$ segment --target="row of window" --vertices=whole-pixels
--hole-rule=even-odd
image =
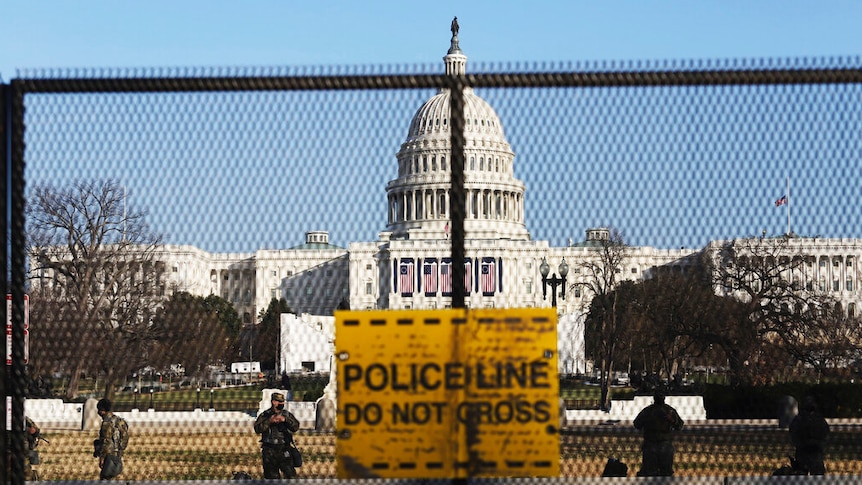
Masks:
[[[433,127],[441,127],[441,118],[435,118],[431,119],[423,118],[415,120],[415,125],[413,131],[424,131]],[[491,119],[486,120],[484,119],[475,119],[465,118],[466,129],[471,130],[473,126],[479,127],[496,127],[496,122]],[[448,118],[442,118],[442,126],[446,127],[448,124]]]
[[[441,171],[447,171],[448,167],[446,157],[441,155],[439,158],[439,167],[437,155],[423,155],[420,157],[415,155],[412,160],[408,160],[399,167],[399,176]],[[471,155],[467,167],[470,171],[507,172],[508,162],[505,158],[501,161],[500,157],[487,157],[487,164],[485,156],[476,157]]]

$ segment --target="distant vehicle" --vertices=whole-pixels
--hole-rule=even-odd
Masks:
[[[251,362],[235,362],[231,364],[231,373],[261,373],[260,362],[256,361]]]
[[[631,381],[630,380],[630,375],[626,372],[617,372],[613,381],[616,385],[625,386],[629,386]]]

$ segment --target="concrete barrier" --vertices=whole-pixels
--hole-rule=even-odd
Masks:
[[[565,422],[570,424],[585,423],[597,423],[609,421],[621,421],[632,422],[641,410],[653,403],[653,396],[636,396],[631,400],[612,400],[610,411],[592,410],[565,410]],[[666,403],[676,409],[683,421],[688,422],[706,421],[706,413],[702,396],[666,396]]]

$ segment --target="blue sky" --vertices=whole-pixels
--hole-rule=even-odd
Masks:
[[[335,72],[348,66],[381,66],[390,71],[414,65],[440,73],[453,15],[459,16],[461,47],[469,58],[468,70],[522,68],[536,63],[582,67],[612,61],[691,66],[706,60],[731,60],[729,65],[832,65],[860,67],[862,2],[743,1],[566,1],[304,2],[249,1],[35,2],[3,2],[0,18],[0,75],[5,82],[36,69],[262,67],[322,66],[322,72]],[[569,90],[521,92],[490,90],[480,92],[498,112],[516,156],[515,174],[527,183],[527,221],[533,237],[561,245],[569,238],[580,240],[586,227],[611,224],[621,229],[631,244],[662,247],[701,246],[711,239],[786,231],[786,211],[771,204],[785,192],[786,177],[791,177],[792,230],[805,235],[862,238],[862,224],[854,207],[860,196],[860,89],[845,87],[675,90]],[[385,228],[385,183],[396,176],[395,154],[405,136],[411,115],[432,92],[191,95],[35,98],[28,101],[28,184],[107,175],[128,183],[131,201],[149,210],[152,225],[174,243],[194,244],[212,251],[252,251],[259,248],[282,248],[301,243],[304,230],[329,229],[336,244],[372,240]]]

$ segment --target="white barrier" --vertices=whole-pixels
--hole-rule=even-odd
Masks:
[[[148,409],[135,409],[131,411],[115,413],[128,421],[131,426],[135,426],[139,429],[156,428],[164,428],[170,425],[183,425],[184,428],[216,425],[241,428],[245,426],[251,429],[256,415],[271,406],[269,395],[277,390],[264,390],[264,398],[261,402],[257,414],[239,411],[217,411],[202,409],[191,411],[156,411]],[[42,429],[84,429],[84,403],[65,403],[60,399],[26,399],[25,404],[25,414],[36,422]],[[287,402],[288,408],[300,422],[300,429],[314,429],[316,422],[316,402]]]
[[[599,410],[565,410],[566,423],[618,421],[633,421],[641,410],[653,403],[653,398],[649,396],[635,396],[633,400],[611,400],[611,409],[607,412]],[[675,408],[684,422],[701,421],[706,421],[706,413],[702,396],[666,396],[666,403]]]
[[[136,410],[117,414],[127,419],[129,423],[156,427],[172,423],[198,423],[204,425],[235,423],[239,426],[251,425],[256,415],[238,411],[212,411],[199,409],[194,411],[166,411]],[[59,399],[28,399],[25,403],[25,413],[45,429],[82,429],[84,404],[80,403],[65,403]],[[565,422],[570,424],[595,422],[618,421],[631,422],[642,409],[651,404],[653,400],[651,396],[637,396],[632,400],[612,400],[610,412],[595,410],[565,410]],[[706,413],[701,396],[667,396],[666,402],[677,410],[683,420],[687,422],[706,421]],[[301,429],[314,429],[316,424],[316,402],[287,402],[288,408],[299,420]],[[285,392],[277,389],[264,389],[257,413],[269,408],[271,404],[270,399],[272,392]]]

